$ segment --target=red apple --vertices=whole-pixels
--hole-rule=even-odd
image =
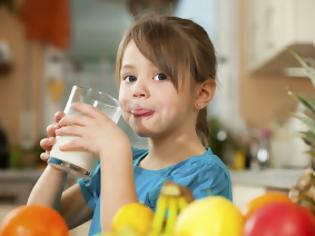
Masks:
[[[246,220],[244,228],[244,236],[315,236],[315,219],[313,215],[308,211],[304,208],[297,205],[293,203],[283,202],[278,202],[269,204],[261,208],[256,211]]]

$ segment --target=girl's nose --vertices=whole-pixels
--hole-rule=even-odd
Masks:
[[[138,80],[134,85],[133,97],[134,97],[141,98],[139,97],[147,98],[149,96],[149,92],[147,87],[143,81]]]

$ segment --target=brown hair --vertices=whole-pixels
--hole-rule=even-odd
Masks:
[[[133,40],[142,54],[156,66],[169,76],[177,89],[182,83],[184,79],[192,78],[196,83],[201,83],[209,79],[215,79],[216,73],[216,66],[217,62],[213,45],[210,40],[207,33],[202,27],[191,20],[177,17],[169,16],[150,15],[136,22],[124,36],[118,48],[116,63],[116,79],[120,80],[120,73],[123,54],[128,43]],[[197,118],[196,129],[197,134],[204,146],[208,147],[208,138],[209,132],[207,118],[207,108],[200,110]]]

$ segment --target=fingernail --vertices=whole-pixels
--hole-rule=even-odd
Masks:
[[[45,159],[44,155],[46,154],[43,153],[39,155],[41,156],[40,157],[42,160]]]

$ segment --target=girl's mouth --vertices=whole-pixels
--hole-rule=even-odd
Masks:
[[[154,111],[152,110],[142,108],[138,108],[133,110],[132,109],[131,113],[134,117],[139,118],[144,118],[149,117],[153,115]]]

